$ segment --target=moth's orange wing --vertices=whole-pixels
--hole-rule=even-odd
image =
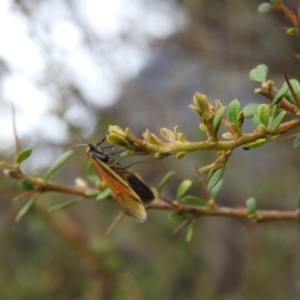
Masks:
[[[88,154],[89,158],[96,170],[99,175],[107,184],[117,196],[117,200],[121,207],[124,213],[136,219],[137,221],[142,222],[146,220],[147,216],[143,203],[138,195],[131,189],[127,183],[108,166],[103,162],[99,159],[95,158],[89,153]]]

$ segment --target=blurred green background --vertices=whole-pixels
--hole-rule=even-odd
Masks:
[[[28,94],[14,96],[17,128],[22,147],[33,147],[33,155],[24,165],[24,172],[44,174],[45,168],[69,147],[83,141],[76,133],[95,144],[104,136],[110,124],[130,128],[137,137],[148,128],[157,134],[161,127],[172,128],[178,124],[191,142],[203,139],[198,127],[198,117],[188,107],[196,90],[205,94],[212,101],[219,98],[225,106],[236,97],[244,105],[251,102],[262,103],[266,100],[254,93],[255,84],[248,79],[248,72],[259,63],[266,63],[270,69],[269,78],[279,85],[283,80],[276,58],[281,59],[290,77],[299,78],[299,62],[293,55],[299,51],[299,37],[287,37],[282,29],[289,25],[282,15],[275,12],[264,14],[257,13],[258,1],[234,1],[168,0],[164,1],[134,0],[128,2],[112,1],[115,10],[106,10],[103,0],[98,7],[94,1],[4,1],[10,14],[23,24],[25,33],[41,57],[41,67],[33,74],[21,70],[1,52],[0,57],[1,110],[0,115],[1,160],[13,161],[13,137],[11,128],[10,99],[6,84],[14,76],[24,76],[47,100],[42,117],[33,123],[26,110],[32,110],[41,105],[39,98],[34,103]],[[148,221],[142,225],[126,217],[107,238],[103,235],[120,210],[116,205],[108,201],[100,202],[89,200],[68,209],[51,214],[46,211],[50,206],[75,198],[67,195],[48,193],[42,196],[35,207],[18,223],[13,220],[25,202],[12,203],[11,199],[21,193],[18,182],[1,174],[0,179],[0,299],[72,299],[76,300],[105,299],[217,299],[299,299],[300,289],[299,224],[291,222],[277,222],[261,224],[242,230],[247,222],[225,218],[205,217],[197,220],[193,242],[185,243],[185,230],[173,239],[169,237],[175,226],[169,223],[166,212],[149,211]],[[271,209],[295,209],[299,183],[299,159],[290,142],[279,144],[270,143],[256,150],[246,151],[238,148],[229,160],[223,186],[217,201],[221,206],[241,206],[251,195],[257,198],[259,208]],[[174,199],[177,185],[187,177],[193,180],[192,194],[203,197],[194,169],[210,163],[215,159],[216,153],[192,153],[178,162],[174,156],[158,161],[150,157],[146,163],[138,167],[143,178],[153,186],[171,169],[177,173],[162,194],[167,198]],[[51,180],[72,185],[77,177],[83,178],[87,159],[83,149],[77,148],[75,154]],[[8,38],[18,42],[22,55],[22,39],[10,33],[7,24]],[[75,45],[63,43],[75,32],[79,37]],[[100,21],[111,15],[114,21],[103,26]],[[122,160],[127,163],[146,158],[135,157]],[[292,8],[298,5],[297,1],[284,1]],[[254,130],[250,122],[245,124],[247,131]],[[83,3],[91,5],[87,11]],[[58,35],[65,30],[66,35]]]

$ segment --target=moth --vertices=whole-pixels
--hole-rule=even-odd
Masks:
[[[115,160],[111,158],[109,154],[105,152],[103,148],[99,146],[104,142],[105,138],[96,145],[88,143],[86,150],[88,156],[98,174],[108,185],[116,196],[117,201],[125,214],[132,217],[139,222],[143,222],[146,220],[147,216],[145,208],[154,200],[154,195],[150,188],[136,175],[129,171],[127,167],[120,164]]]

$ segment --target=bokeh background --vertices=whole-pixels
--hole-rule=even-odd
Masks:
[[[132,132],[139,137],[147,128],[157,133],[161,127],[172,128],[178,124],[189,140],[195,141],[203,139],[198,126],[198,118],[188,107],[196,91],[204,93],[212,101],[219,98],[225,106],[236,97],[244,105],[253,102],[262,103],[266,100],[253,93],[257,85],[249,80],[248,72],[259,63],[266,63],[270,69],[269,78],[280,86],[283,81],[277,62],[279,56],[291,78],[299,78],[299,61],[293,56],[300,51],[299,37],[286,36],[282,29],[290,24],[277,12],[257,14],[258,1],[148,0],[112,1],[82,0],[66,1],[2,0],[0,6],[0,160],[13,161],[13,144],[11,103],[15,106],[17,131],[22,147],[34,149],[31,158],[24,163],[23,171],[44,174],[46,168],[69,147],[82,142],[78,134],[94,144],[103,138],[110,124],[131,128]],[[300,289],[299,224],[290,222],[259,224],[242,231],[247,222],[223,218],[206,217],[197,221],[193,243],[185,243],[185,231],[173,239],[168,238],[175,225],[168,222],[167,212],[149,211],[147,223],[140,224],[128,218],[124,219],[109,237],[104,237],[105,231],[118,213],[118,207],[110,202],[86,201],[71,208],[52,214],[46,211],[50,206],[75,198],[70,196],[54,193],[45,194],[33,209],[18,223],[13,220],[25,201],[12,204],[11,200],[21,191],[17,182],[1,174],[0,180],[0,299],[7,299],[206,299],[299,299]],[[292,148],[292,141],[280,144],[269,144],[253,151],[236,150],[228,163],[223,187],[217,200],[222,205],[241,206],[250,195],[256,197],[260,208],[295,209],[299,183],[299,160],[297,151]],[[194,169],[212,162],[217,153],[192,153],[179,162],[173,157],[158,161],[150,157],[140,168],[140,173],[150,185],[155,186],[167,171],[174,170],[176,174],[164,192],[165,198],[174,199],[177,185],[187,177],[193,180],[192,194],[203,196]],[[87,159],[83,149],[77,148],[75,154],[53,178],[57,183],[73,184],[76,177],[83,177]],[[299,6],[299,1],[284,1],[292,9]],[[251,122],[246,122],[246,130],[252,130]],[[126,163],[141,159],[126,158]]]

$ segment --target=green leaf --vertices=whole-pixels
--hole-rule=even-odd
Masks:
[[[222,134],[222,136],[224,139],[233,140],[235,138],[232,133],[228,132],[226,132]]]
[[[179,159],[179,160],[185,157],[187,153],[188,155],[188,152],[186,151],[181,151],[183,152],[179,152],[177,155],[177,159]]]
[[[252,214],[253,216],[256,215],[256,210],[257,206],[256,203],[256,199],[253,197],[252,197],[246,200],[246,206],[251,216]]]
[[[281,111],[273,122],[270,129],[271,133],[275,132],[278,128],[282,122],[283,119],[286,114],[286,111]]]
[[[251,103],[247,105],[243,108],[244,113],[244,117],[247,118],[252,118],[257,112],[258,108],[260,104],[258,103]]]
[[[283,98],[284,98],[286,93],[287,93],[289,89],[287,85],[279,89],[275,96],[273,100],[273,103],[271,104],[275,105],[279,103],[282,99]]]
[[[91,161],[89,159],[88,162],[86,166],[85,173],[85,177],[88,178],[89,178],[90,175],[92,175],[93,169],[93,165]]]
[[[258,107],[258,111],[257,114],[259,118],[259,119],[263,125],[267,126],[268,124],[269,119],[270,115],[270,113],[269,108],[267,104],[262,104]]]
[[[188,105],[188,107],[198,114],[201,115],[201,113],[199,109],[200,108],[198,108],[195,106],[191,104],[192,105]]]
[[[209,102],[207,98],[204,94],[196,92],[194,95],[193,100],[195,106],[199,111],[200,116],[204,119],[207,120],[209,117]]]
[[[258,126],[257,129],[259,131],[263,133],[267,133],[269,131],[267,127],[268,126],[266,126],[263,124],[262,124]]]
[[[176,133],[175,137],[177,141],[184,142],[186,142],[187,141],[184,133],[179,132],[177,133]]]
[[[21,218],[26,214],[36,201],[40,195],[40,193],[35,194],[32,198],[30,198],[22,208],[17,215],[15,219],[16,222],[20,221]]]
[[[14,168],[14,166],[3,161],[0,161],[0,166],[4,167],[5,168],[10,169]]]
[[[98,175],[94,174],[91,175],[87,177],[89,178],[87,178],[89,182],[94,183],[92,184],[96,184],[100,180]]]
[[[54,163],[49,169],[47,173],[46,172],[45,180],[48,180],[52,174],[60,168],[66,161],[74,152],[74,150],[69,150],[66,152],[59,158]]]
[[[294,35],[298,35],[299,33],[298,28],[296,27],[291,27],[287,29],[286,32],[287,34],[293,36]]]
[[[19,186],[24,190],[26,191],[33,190],[34,188],[34,186],[29,180],[25,179],[21,179],[19,182]]]
[[[257,148],[265,144],[267,140],[264,138],[260,139],[259,139],[252,143],[247,144],[242,148],[245,150],[254,149],[252,148]]]
[[[32,149],[28,148],[26,149],[24,149],[19,153],[17,158],[16,159],[16,163],[19,165],[28,158],[29,158],[32,152]]]
[[[239,115],[238,113],[237,122],[237,126],[240,130],[242,128],[244,121],[244,112],[242,111],[240,111]]]
[[[180,223],[184,221],[188,218],[188,216],[182,213],[175,212],[171,212],[170,214],[169,212],[168,218],[170,223],[175,224]]]
[[[112,190],[109,188],[106,189],[97,195],[96,200],[97,201],[105,200],[106,199],[112,194]]]
[[[85,170],[85,176],[89,182],[92,182],[90,183],[96,184],[99,180],[99,176],[94,174],[93,171],[94,173],[94,168],[92,163],[89,159]]]
[[[296,149],[299,149],[300,147],[300,134],[298,134],[294,141],[293,147]]]
[[[273,105],[272,109],[271,118],[270,118],[272,122],[273,125],[273,122],[276,118],[277,111],[278,109],[278,105]],[[269,121],[270,123],[270,120]]]
[[[226,110],[226,106],[222,106],[217,112],[215,116],[214,115],[213,125],[215,133],[217,133],[219,129],[221,123],[224,116],[225,110]]]
[[[90,197],[97,197],[99,193],[99,191],[98,190],[94,190],[90,189],[92,190],[87,190],[84,194],[85,196]]]
[[[249,76],[250,80],[263,83],[266,82],[266,77],[268,72],[268,68],[265,64],[261,64],[257,66],[250,71]]]
[[[163,188],[170,180],[174,175],[176,173],[173,171],[171,171],[167,173],[161,180],[158,184],[156,188],[156,189],[158,193],[159,194],[160,194]]]
[[[256,114],[255,114],[252,120],[254,125],[256,128],[260,126],[261,124],[262,126],[262,124],[258,115]]]
[[[226,166],[225,168],[226,164],[227,163],[223,163],[222,167],[216,171],[215,172],[208,183],[208,190],[211,190],[214,186],[218,185],[217,184],[222,178],[225,172]]]
[[[205,200],[192,195],[188,195],[181,198],[182,203],[183,202],[197,205],[206,206],[208,205],[208,202]]]
[[[300,209],[300,188],[299,188],[297,196],[297,208]]]
[[[185,193],[189,190],[192,184],[192,180],[186,179],[187,180],[183,180],[180,184],[177,189],[176,195],[176,199],[181,199]]]
[[[262,3],[258,6],[258,12],[261,13],[266,13],[272,10],[272,5],[270,3],[266,2]]]
[[[63,203],[53,206],[47,210],[50,212],[53,212],[67,208],[83,201],[83,199],[81,198],[79,199],[78,199],[67,201]]]
[[[191,222],[188,227],[187,230],[186,238],[186,242],[190,243],[192,241],[194,234],[194,222]]]
[[[300,85],[297,79],[292,79],[288,81],[291,85],[299,101],[300,98]],[[286,93],[285,97],[290,103],[295,104],[296,104],[297,99],[294,99],[294,97],[289,89],[290,88],[288,88],[288,92]],[[288,86],[286,82],[284,82],[283,84],[283,88],[284,86],[289,87]]]
[[[240,105],[239,100],[235,99],[229,103],[228,109],[228,113],[229,121],[235,124],[235,125],[239,125],[237,123],[238,116],[241,110],[241,106]]]
[[[160,131],[162,137],[171,142],[173,142],[175,138],[175,136],[173,132],[166,128],[161,128]]]
[[[213,199],[215,199],[221,188],[223,183],[223,180],[222,179],[218,181],[216,185],[212,188],[211,187],[210,194]]]

